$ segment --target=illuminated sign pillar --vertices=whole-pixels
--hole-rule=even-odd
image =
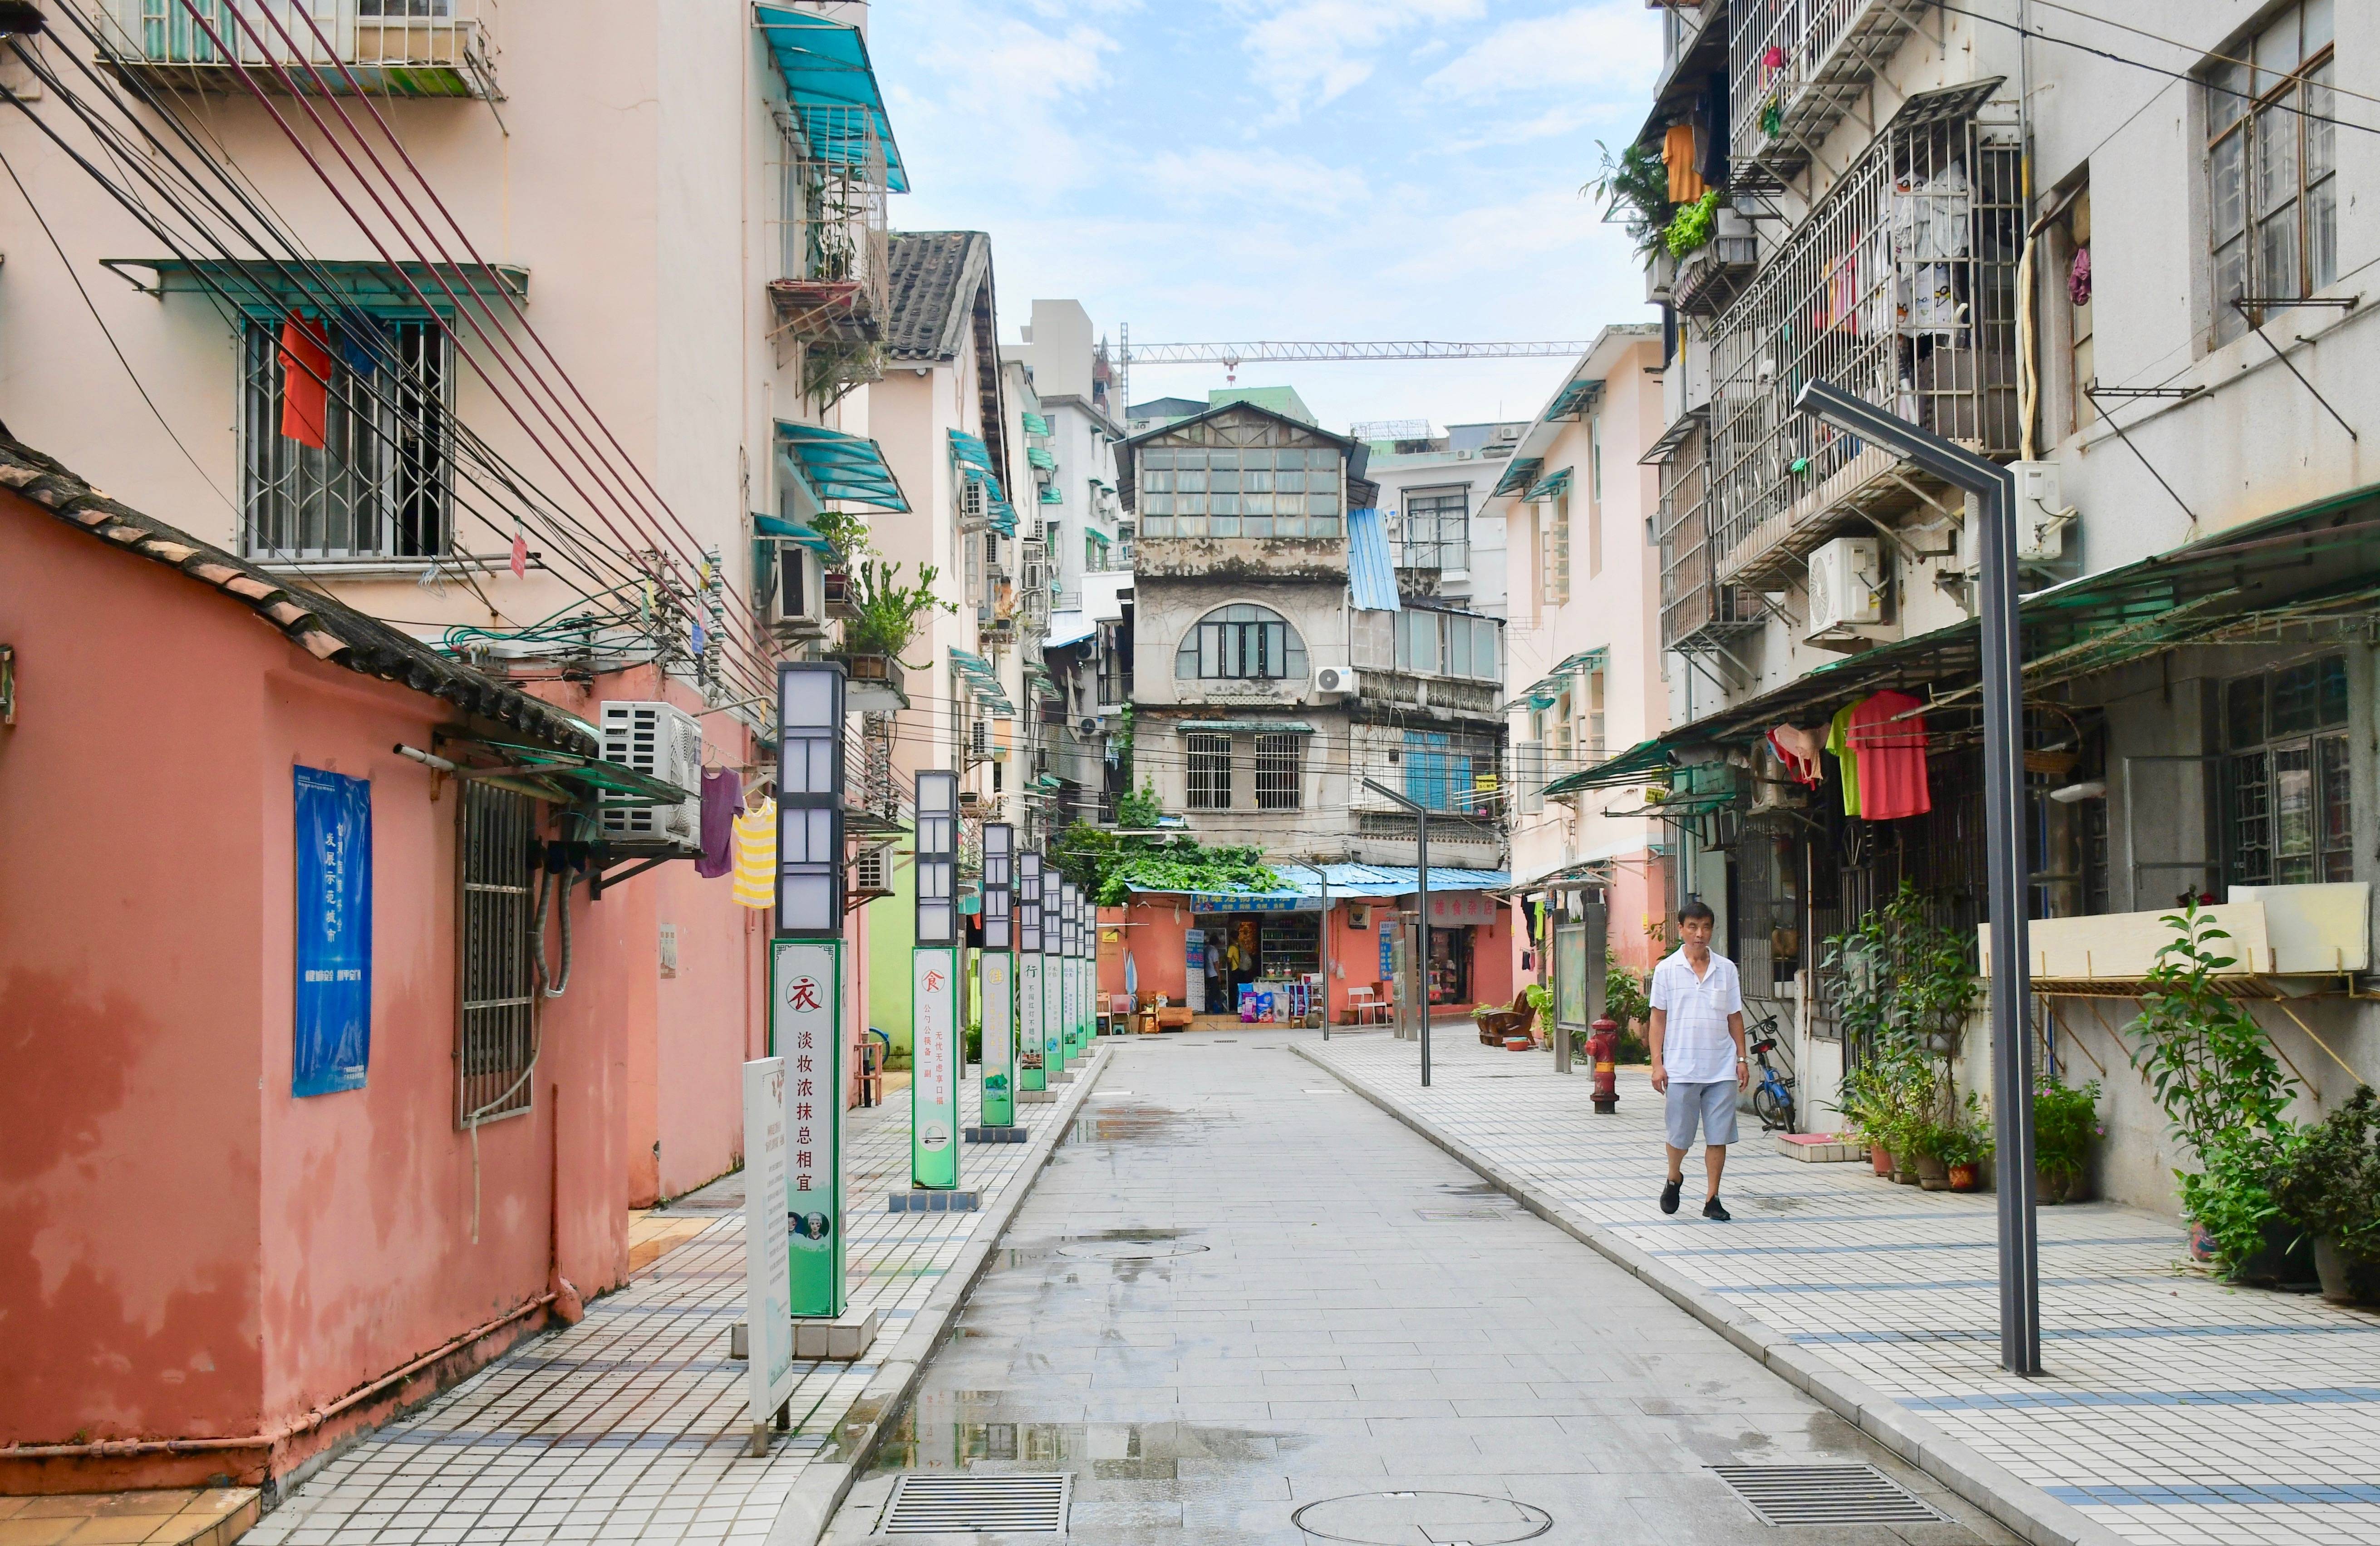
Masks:
[[[1026,852],[1018,858],[1015,900],[1017,943],[1018,1091],[1039,1094],[1048,1089],[1045,1042],[1047,1017],[1044,1002],[1045,950],[1044,858],[1038,852]]]
[[[1014,1125],[1018,1062],[1015,1029],[1015,924],[1013,907],[1013,872],[1016,861],[1013,826],[992,822],[984,828],[982,912],[983,946],[978,957],[978,996],[982,1041],[978,1127],[967,1129],[970,1141],[1021,1141],[1025,1132]]]
[[[920,1190],[949,1191],[959,1185],[961,1059],[960,919],[956,893],[958,857],[958,777],[949,771],[927,771],[916,777],[916,923],[912,971],[912,1186]]]
[[[1045,876],[1045,920],[1044,1045],[1046,1068],[1052,1084],[1071,1078],[1066,1070],[1070,1040],[1067,944],[1066,938],[1072,884],[1062,878]]]

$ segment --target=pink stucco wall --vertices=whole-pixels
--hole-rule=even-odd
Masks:
[[[482,1131],[477,1171],[480,1237],[471,1239],[474,1158],[454,1121],[455,787],[390,752],[455,717],[439,701],[315,661],[228,599],[148,561],[117,553],[0,493],[0,573],[42,576],[42,584],[0,587],[0,637],[18,649],[18,722],[0,741],[0,1445],[133,1437],[244,1437],[282,1425],[542,1294],[556,1268],[589,1295],[621,1282],[625,1258],[621,1136],[628,981],[642,969],[618,913],[577,900],[577,979],[544,1013],[535,1110]],[[372,780],[374,917],[372,1047],[366,1089],[301,1100],[291,1097],[293,762]],[[242,1452],[112,1467],[107,1479],[155,1484],[217,1471],[259,1475],[263,1455]],[[47,1475],[0,1469],[0,1490],[78,1485],[53,1467]],[[320,1429],[281,1447],[278,1471],[327,1438]]]

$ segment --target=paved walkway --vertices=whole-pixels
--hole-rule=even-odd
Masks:
[[[670,1217],[710,1221],[619,1292],[592,1303],[582,1323],[533,1341],[338,1456],[244,1538],[249,1546],[356,1546],[361,1543],[723,1542],[764,1540],[800,1475],[825,1449],[878,1368],[874,1362],[808,1364],[791,1400],[796,1426],[765,1458],[747,1458],[746,1365],[728,1357],[729,1327],[744,1316],[743,1189],[738,1174],[644,1217],[647,1227]],[[874,1356],[887,1356],[964,1248],[984,1213],[887,1214],[884,1194],[908,1183],[909,1105],[905,1097],[846,1117],[851,1309],[884,1318]],[[962,1163],[966,1185],[982,1188],[987,1208],[1038,1145],[968,1146]],[[1057,1107],[1025,1105],[1021,1123],[1038,1131]],[[978,1094],[970,1083],[962,1110],[975,1112]]]
[[[1965,1523],[1840,1525],[1810,1537],[1834,1546],[1964,1546],[2013,1540],[1615,1265],[1497,1194],[1475,1175],[1290,1053],[1308,1034],[1247,1027],[1239,1034],[1127,1041],[1024,1206],[867,1476],[856,1483],[826,1539],[844,1544],[873,1536],[897,1480],[1060,1472],[1074,1478],[1070,1539],[1076,1546],[1312,1545],[1292,1518],[1306,1506],[1314,1539],[1667,1546],[1756,1540],[1770,1534],[1709,1467],[1724,1464],[1878,1464]],[[1024,1542],[1050,1536],[939,1537]]]
[[[2226,1287],[2187,1263],[2183,1232],[2166,1218],[2104,1203],[2040,1210],[2045,1378],[2020,1381],[1998,1370],[1995,1199],[1897,1187],[1861,1164],[1798,1163],[1758,1138],[1734,1151],[1723,1193],[1736,1222],[1722,1228],[1689,1213],[1665,1219],[1654,1206],[1661,1172],[1659,1104],[1642,1068],[1622,1069],[1619,1114],[1595,1117],[1585,1075],[1555,1076],[1549,1054],[1492,1052],[1456,1035],[1434,1038],[1433,1088],[1419,1089],[1416,1044],[1376,1034],[1306,1040],[1301,1051],[1433,1131],[1456,1140],[1557,1203],[1564,1215],[1609,1232],[1954,1438],[2131,1540],[2194,1543],[2380,1541],[2380,1318],[2329,1307],[2318,1298]],[[1699,1158],[1690,1161],[1689,1204],[1700,1197]]]

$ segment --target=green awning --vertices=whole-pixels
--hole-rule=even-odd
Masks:
[[[997,718],[1014,720],[1017,712],[999,679],[997,672],[984,657],[953,646],[947,649],[949,656],[974,693]]]
[[[1063,493],[1054,483],[1040,487],[1038,503],[1044,505],[1062,505],[1064,501]]]
[[[785,82],[790,105],[814,154],[831,163],[865,168],[868,164],[871,140],[882,157],[886,189],[907,193],[909,187],[864,37],[857,28],[778,5],[762,3],[754,6],[755,23],[762,32]]]
[[[1507,468],[1491,492],[1490,498],[1518,493],[1529,486],[1543,469],[1543,457],[1516,457]]]
[[[840,499],[905,514],[911,508],[875,441],[824,427],[780,420],[775,424],[778,441],[801,476],[820,499]]]
[[[1605,646],[1576,652],[1566,658],[1554,667],[1551,676],[1564,676],[1586,669],[1592,669],[1604,665],[1609,654],[1609,647]]]
[[[982,438],[953,428],[947,432],[951,454],[957,465],[967,472],[970,478],[977,481],[996,478],[996,470],[991,462],[988,447]]]
[[[1027,411],[1022,414],[1023,426],[1026,433],[1035,435],[1047,436],[1052,433],[1049,420],[1038,413]]]
[[[1566,384],[1550,402],[1542,417],[1547,420],[1578,418],[1594,406],[1603,394],[1604,383],[1600,380],[1575,380]]]
[[[441,315],[451,315],[455,308],[446,293],[497,307],[503,295],[526,301],[530,270],[522,266],[336,260],[310,260],[302,270],[259,261],[143,258],[100,260],[110,270],[147,270],[155,275],[154,294],[220,293],[249,312],[278,315],[293,310],[311,316],[326,308],[353,307],[366,310],[421,311],[416,290]]]
[[[793,542],[821,554],[832,554],[832,545],[822,536],[800,523],[756,512],[754,517],[756,533],[760,536]]]
[[[1313,735],[1318,733],[1313,725],[1298,722],[1279,722],[1264,720],[1232,719],[1180,722],[1178,729],[1186,732],[1219,733],[1271,733],[1275,734]]]
[[[495,740],[475,740],[474,744],[490,749],[507,761],[497,770],[466,766],[466,774],[496,774],[508,787],[546,785],[565,791],[565,799],[590,797],[620,803],[678,805],[698,797],[698,794],[619,763],[535,746]]]
[[[1053,452],[1045,447],[1036,445],[1026,447],[1026,459],[1032,467],[1054,471],[1057,466]]]
[[[1523,502],[1535,503],[1558,497],[1567,493],[1572,485],[1573,469],[1565,468],[1542,479],[1529,488]]]

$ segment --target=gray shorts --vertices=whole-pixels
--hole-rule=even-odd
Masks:
[[[1721,1146],[1734,1144],[1738,1138],[1736,1110],[1737,1084],[1733,1079],[1706,1083],[1688,1083],[1671,1079],[1668,1085],[1666,1113],[1667,1142],[1670,1147],[1682,1150],[1692,1148],[1699,1123],[1706,1143]]]

